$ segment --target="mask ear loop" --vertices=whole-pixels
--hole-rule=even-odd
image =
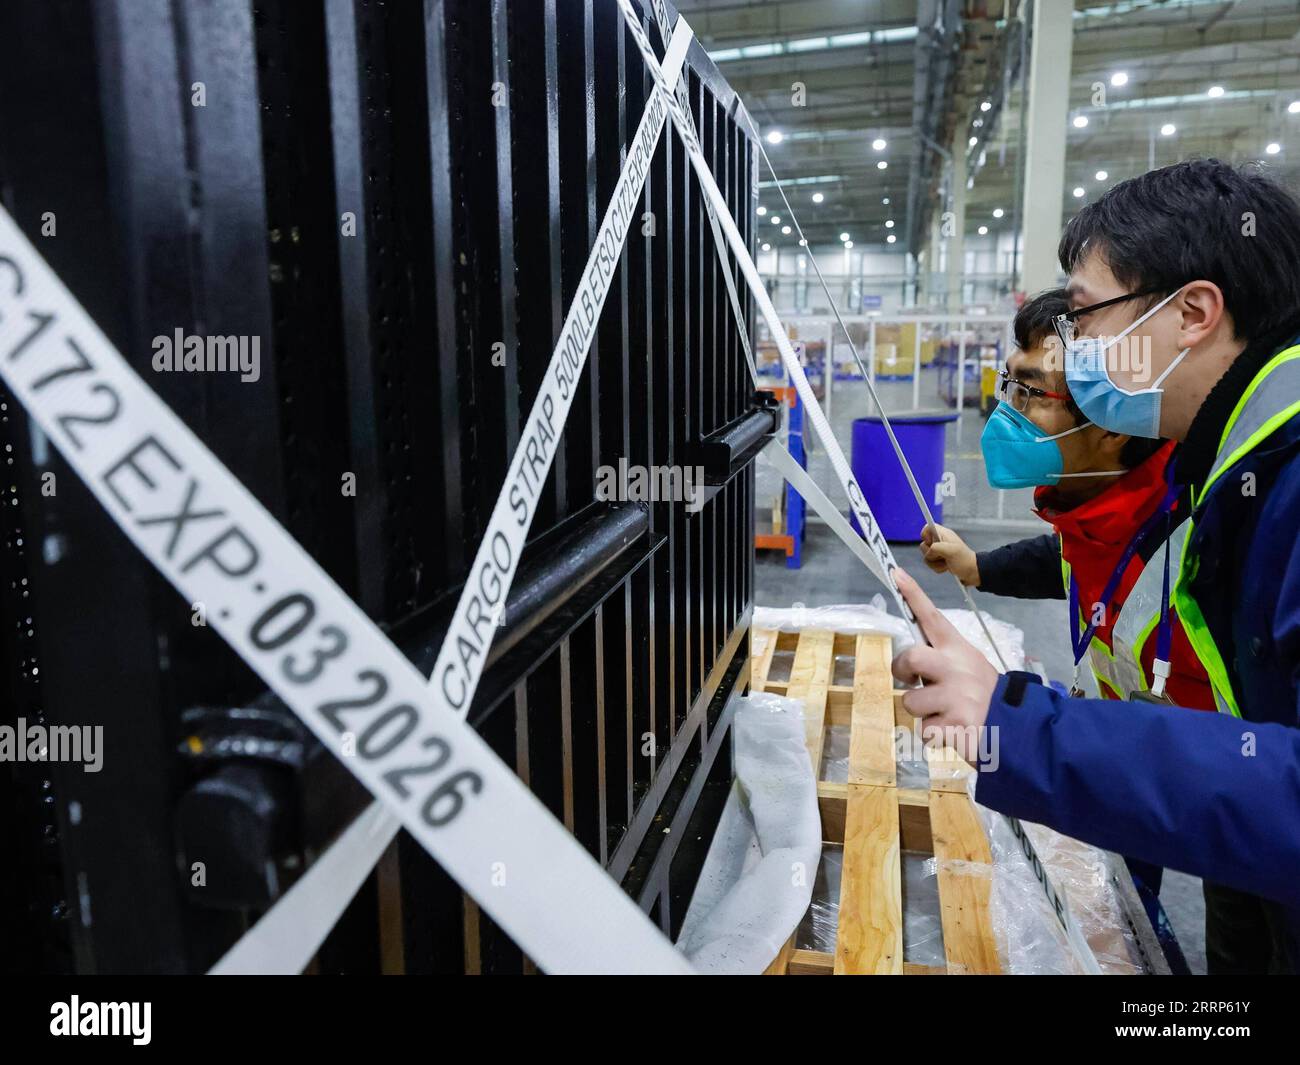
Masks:
[[[1113,471],[1082,472],[1074,473],[1062,473],[1057,475],[1057,479],[1087,477],[1122,476],[1131,471],[1125,470],[1117,470]],[[1086,422],[1067,431],[1049,436],[1039,437],[1034,443],[1054,442],[1064,437],[1083,430],[1095,424],[1091,422]]]

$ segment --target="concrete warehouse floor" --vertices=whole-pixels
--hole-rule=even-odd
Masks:
[[[784,556],[772,551],[759,552],[756,570],[756,604],[782,608],[798,601],[810,607],[868,600],[883,589],[825,525],[810,522],[806,533],[801,570],[786,569]],[[975,592],[980,609],[1025,631],[1025,653],[1041,661],[1050,677],[1068,682],[1073,673],[1065,600],[1037,601],[996,597]],[[1204,907],[1199,878],[1166,870],[1161,898],[1193,973],[1204,973]],[[975,551],[985,550],[1047,529],[1027,512],[1028,493],[1009,493],[1003,507],[1006,514],[1029,520],[996,525],[984,523],[964,525],[960,517],[944,517]],[[930,573],[914,544],[893,544],[897,561],[921,582],[927,593],[941,607],[965,608],[959,587],[950,576]],[[983,422],[973,409],[963,416],[963,451],[974,451],[974,458],[958,459],[954,452],[954,435],[950,427],[948,443],[949,465],[970,467],[958,475],[967,481],[983,480],[982,468],[978,468],[978,438]],[[859,394],[850,396],[837,386],[831,424],[845,452],[849,453],[850,422],[871,406],[864,387]],[[808,464],[815,478],[833,502],[840,503],[833,476],[822,454]],[[888,392],[882,390],[882,398],[890,410],[911,406],[911,386],[890,381]],[[775,491],[773,470],[760,464],[759,506],[767,493]],[[984,482],[983,492],[993,495]]]

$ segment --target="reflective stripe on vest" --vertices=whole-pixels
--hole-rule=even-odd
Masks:
[[[1212,469],[1196,500],[1197,507],[1204,503],[1210,489],[1222,475],[1300,411],[1300,344],[1281,351],[1265,365],[1247,388],[1226,424]],[[1219,710],[1240,718],[1240,710],[1223,656],[1214,641],[1200,608],[1189,588],[1196,575],[1199,559],[1193,547],[1193,537],[1190,532],[1186,538],[1173,598],[1184,630],[1209,676]]]

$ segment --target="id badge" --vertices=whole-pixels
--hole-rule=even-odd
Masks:
[[[1135,702],[1139,702],[1152,703],[1160,705],[1171,706],[1175,705],[1167,694],[1159,696],[1154,695],[1148,690],[1141,691],[1131,691],[1128,697],[1128,701]]]

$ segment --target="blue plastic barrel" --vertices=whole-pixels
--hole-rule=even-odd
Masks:
[[[879,416],[856,418],[853,423],[851,465],[869,506],[887,540],[918,542],[925,522]],[[937,522],[942,522],[942,495],[940,490],[945,468],[945,426],[959,417],[956,412],[922,410],[891,415],[890,421],[902,449]],[[853,527],[862,533],[854,518]]]

